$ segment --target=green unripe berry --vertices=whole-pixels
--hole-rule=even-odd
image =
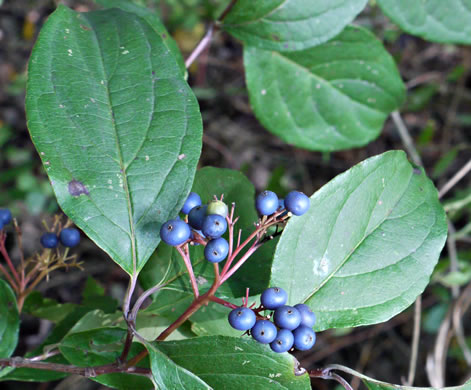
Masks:
[[[206,214],[209,215],[215,214],[220,215],[224,218],[228,216],[228,207],[223,201],[217,200],[213,200],[208,203]]]

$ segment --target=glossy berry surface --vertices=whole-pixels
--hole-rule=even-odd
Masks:
[[[59,240],[56,234],[52,233],[45,233],[41,236],[40,241],[41,245],[45,248],[56,248],[59,242]]]
[[[284,202],[286,210],[297,216],[303,215],[309,208],[310,204],[310,200],[304,193],[297,191],[292,191],[285,197]]]
[[[276,337],[277,333],[277,329],[275,325],[271,322],[267,320],[257,320],[254,326],[252,327],[251,332],[252,337],[257,341],[264,344],[268,344],[272,342]]]
[[[12,220],[12,215],[10,210],[8,209],[0,209],[0,223],[2,226],[9,224]]]
[[[276,309],[286,304],[288,297],[286,291],[281,288],[277,287],[272,287],[265,290],[262,294],[260,299],[263,306],[267,309]]]
[[[277,209],[279,204],[277,195],[274,192],[266,190],[259,194],[256,199],[256,208],[258,212],[262,215],[270,215],[274,213]]]
[[[300,325],[303,325],[312,328],[315,324],[316,320],[316,316],[315,315],[310,308],[310,307],[305,304],[297,304],[293,306],[300,312],[301,316],[301,321]]]
[[[202,203],[200,196],[196,193],[194,192],[190,192],[181,210],[182,213],[187,214],[195,207],[200,206]]]
[[[287,352],[288,350],[292,348],[294,341],[294,337],[293,333],[289,330],[285,329],[279,329],[276,337],[275,340],[270,343],[270,346],[273,351],[279,353]]]
[[[301,321],[301,315],[298,310],[291,306],[285,306],[280,307],[275,310],[273,318],[275,323],[278,327],[290,330],[294,330],[300,325]]]
[[[189,212],[188,217],[188,222],[190,226],[196,230],[201,230],[206,216],[207,205],[201,205],[195,207]]]
[[[201,230],[205,236],[213,239],[218,238],[226,232],[227,228],[227,222],[225,218],[216,214],[208,215],[204,220],[203,225]]]
[[[241,307],[239,308],[233,309],[230,313],[228,318],[230,325],[234,328],[238,330],[245,331],[251,329],[255,325],[256,321],[256,316],[254,312],[250,309],[246,307]]]
[[[178,219],[173,219],[175,220],[170,220],[163,224],[160,230],[160,235],[162,240],[169,245],[177,246],[183,243],[190,238],[191,232],[190,228],[187,223],[183,221]]]
[[[61,231],[61,232],[59,237],[62,244],[63,245],[67,247],[73,247],[77,245],[80,241],[80,234],[78,230],[74,228],[66,228]]]
[[[228,207],[223,201],[217,200],[212,200],[208,205],[207,211],[207,215],[215,214],[220,215],[224,218],[228,216]]]
[[[205,258],[212,263],[216,263],[220,262],[226,258],[228,254],[229,248],[229,244],[224,238],[220,237],[209,241],[205,247],[204,252]]]
[[[302,325],[293,331],[294,339],[294,347],[301,351],[305,351],[311,349],[315,343],[316,339],[316,335],[312,328]]]

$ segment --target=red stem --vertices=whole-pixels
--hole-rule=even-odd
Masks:
[[[176,247],[176,248],[182,257],[184,261],[186,267],[189,274],[191,284],[195,298],[199,298],[199,292],[196,280],[192,266],[191,261],[187,253],[180,247]]]
[[[3,230],[0,234],[0,251],[5,259],[19,287],[22,284],[18,274],[6,250],[5,245],[6,234]]]

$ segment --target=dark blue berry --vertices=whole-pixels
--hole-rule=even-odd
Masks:
[[[316,317],[309,306],[305,304],[297,304],[293,306],[300,312],[301,316],[301,321],[300,325],[303,325],[312,328],[314,325],[316,321]]]
[[[304,214],[309,208],[310,204],[310,200],[304,193],[296,191],[291,191],[284,199],[285,208],[290,212],[295,215],[299,216]]]
[[[277,329],[275,325],[271,322],[267,320],[257,320],[254,326],[252,327],[251,332],[252,337],[257,341],[264,344],[268,344],[272,342],[276,337],[277,333]]]
[[[182,213],[187,214],[195,207],[200,206],[202,203],[200,196],[196,193],[194,192],[190,192],[181,210]]]
[[[195,207],[189,212],[188,217],[188,222],[190,226],[196,230],[201,230],[206,216],[207,205],[201,205]]]
[[[8,209],[0,209],[0,223],[2,223],[2,227],[8,224],[12,221],[12,215],[10,210]]]
[[[229,244],[224,238],[220,237],[209,241],[205,247],[204,254],[207,260],[213,263],[217,263],[222,261],[227,257],[229,249]]]
[[[78,230],[74,228],[66,228],[61,231],[60,236],[60,241],[64,246],[69,247],[73,247],[77,245],[80,241],[80,234]]]
[[[311,349],[315,343],[316,339],[316,335],[312,328],[302,325],[293,331],[294,339],[294,347],[301,351],[305,351]]]
[[[256,321],[256,316],[254,312],[250,308],[244,307],[233,309],[230,313],[228,318],[230,325],[234,328],[238,330],[245,331],[251,329],[254,325]]]
[[[256,208],[258,212],[262,215],[270,215],[274,213],[277,209],[279,204],[277,195],[271,191],[265,190],[257,196],[256,201]]]
[[[54,233],[45,233],[41,236],[40,241],[41,245],[45,248],[56,248],[59,242],[59,240],[56,234]]]
[[[221,236],[226,232],[227,228],[227,222],[225,218],[217,214],[208,215],[205,219],[201,230],[205,236],[213,239],[217,238]]]
[[[286,291],[281,288],[277,287],[272,287],[267,289],[262,293],[261,298],[261,304],[267,309],[275,309],[282,306],[286,304],[288,297]]]
[[[270,343],[270,345],[271,349],[275,352],[280,353],[286,352],[292,348],[294,341],[294,337],[293,333],[289,330],[285,329],[279,329],[276,337],[275,340]]]
[[[208,205],[207,211],[207,215],[216,214],[220,215],[224,218],[228,216],[228,207],[223,201],[217,200],[212,200]]]
[[[169,245],[176,246],[180,245],[190,238],[191,232],[190,228],[187,223],[181,220],[176,219],[170,220],[163,224],[160,230],[160,235],[162,240]]]
[[[280,307],[275,310],[273,319],[275,323],[278,327],[290,330],[294,330],[300,325],[301,321],[301,315],[298,310],[291,306],[285,306]]]

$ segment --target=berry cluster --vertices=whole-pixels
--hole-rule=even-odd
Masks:
[[[48,248],[50,249],[58,247],[59,242],[66,247],[75,247],[80,241],[80,234],[78,230],[74,228],[63,228],[58,237],[55,233],[51,232],[45,233],[41,236],[40,240],[41,244],[44,248]]]
[[[200,196],[192,191],[180,211],[187,216],[188,223],[180,219],[173,219],[168,221],[162,225],[160,232],[161,239],[166,243],[173,246],[178,246],[190,240],[197,244],[203,239],[207,238],[204,253],[207,260],[213,263],[218,263],[222,261],[227,257],[229,250],[229,245],[226,239],[221,236],[226,232],[228,225],[226,218],[228,215],[228,206],[221,200],[215,199],[203,206]]]
[[[231,311],[228,318],[230,325],[237,330],[248,331],[256,341],[265,344],[270,344],[271,349],[275,352],[280,353],[287,352],[293,347],[302,351],[309,350],[314,344],[316,340],[316,335],[313,329],[316,319],[315,315],[307,305],[303,304],[298,304],[294,306],[290,306],[286,305],[288,297],[286,291],[278,287],[273,287],[265,290],[261,296],[261,306],[257,309],[252,309],[245,306],[236,308]],[[270,321],[270,316],[265,317],[260,315],[260,311],[273,310],[273,322]]]
[[[289,192],[285,199],[279,199],[275,193],[271,191],[265,190],[256,197],[256,207],[258,212],[262,215],[271,215],[278,211],[282,211],[283,209],[297,216],[303,215],[309,208],[310,204],[310,200],[304,193],[297,191],[293,191]]]

